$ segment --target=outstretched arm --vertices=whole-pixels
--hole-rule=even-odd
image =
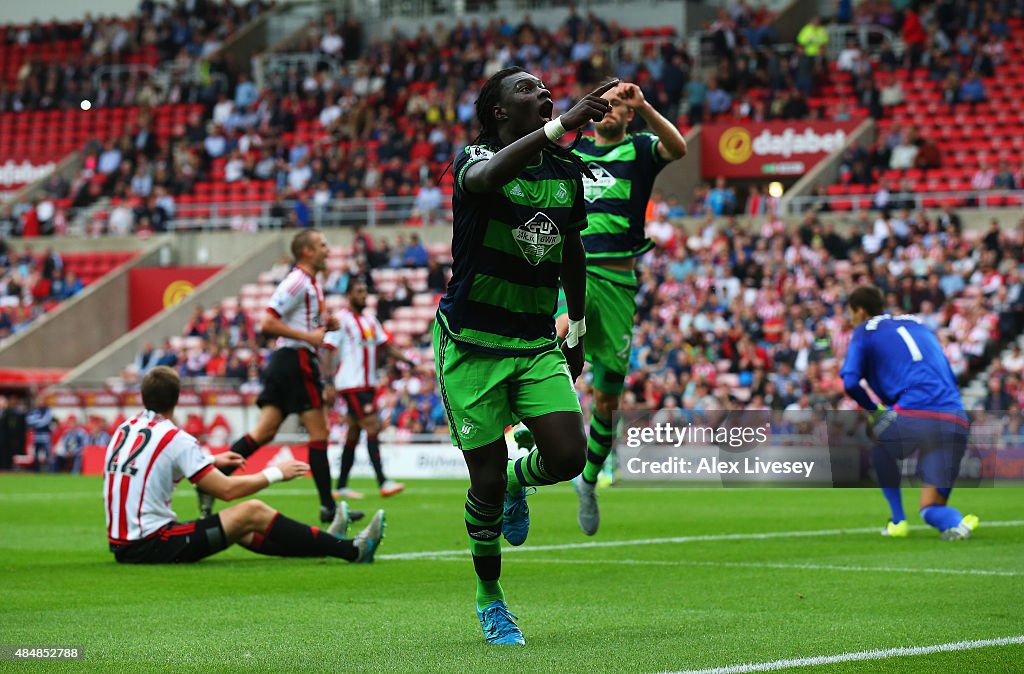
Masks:
[[[278,481],[287,481],[306,474],[309,469],[308,464],[292,460],[282,462],[275,467],[268,468],[256,474],[249,475],[227,476],[216,468],[210,471],[196,483],[201,490],[222,500],[229,501],[250,495]]]

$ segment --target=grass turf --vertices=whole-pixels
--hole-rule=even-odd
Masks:
[[[1024,512],[1024,488],[956,491],[952,503],[983,518],[980,529],[970,542],[943,543],[931,529],[916,528],[906,540],[892,540],[858,530],[883,524],[888,508],[875,490],[609,489],[601,491],[602,529],[594,540],[582,536],[575,523],[575,496],[568,486],[544,489],[530,499],[533,527],[526,547],[688,536],[688,541],[581,548],[512,551],[504,556],[503,585],[529,643],[524,649],[484,645],[474,611],[472,566],[467,556],[462,510],[464,482],[412,482],[406,493],[385,501],[374,496],[352,505],[369,511],[383,505],[388,511],[388,533],[376,565],[354,566],[335,560],[267,558],[236,548],[192,566],[135,567],[116,565],[105,544],[100,479],[65,476],[0,475],[1,645],[75,645],[85,647],[86,661],[17,663],[18,671],[148,671],[193,672],[317,671],[566,672],[683,670],[907,646],[1024,635],[1024,524],[986,527],[986,522],[1018,521]],[[1024,645],[801,668],[807,672],[1024,671]],[[292,518],[311,521],[316,509],[311,480],[275,485],[260,497]],[[196,516],[195,492],[183,486],[175,495],[175,509],[182,520]],[[817,535],[722,539],[720,535],[821,530],[837,532]],[[431,559],[387,558],[404,552],[459,551]],[[951,574],[947,570],[996,571],[1009,575]],[[906,493],[909,514],[917,494]],[[352,485],[373,494],[369,483]]]

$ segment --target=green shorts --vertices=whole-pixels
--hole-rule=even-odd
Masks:
[[[463,450],[471,450],[503,438],[505,428],[522,420],[562,411],[582,412],[566,361],[560,350],[556,348],[536,354],[520,356],[494,355],[473,350],[454,342],[435,320],[433,332],[436,371],[441,395],[446,411],[453,444]]]
[[[587,330],[584,340],[586,359],[592,366],[594,388],[608,395],[621,395],[630,360],[636,305],[637,280],[634,271],[614,270],[591,265],[587,267],[587,293],[585,313]],[[564,292],[560,290],[555,317],[567,312],[565,305]]]

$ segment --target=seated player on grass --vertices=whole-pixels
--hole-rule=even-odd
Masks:
[[[219,552],[236,543],[260,554],[296,557],[337,557],[352,562],[371,563],[382,539],[385,523],[383,510],[379,510],[368,525],[355,539],[347,539],[347,507],[342,503],[327,532],[287,518],[260,500],[247,500],[203,519],[180,523],[170,506],[176,483],[185,477],[209,494],[226,501],[246,497],[274,483],[308,474],[308,464],[290,460],[252,475],[225,476],[219,467],[240,467],[245,461],[238,453],[226,452],[211,458],[202,451],[196,439],[170,421],[179,398],[180,378],[170,367],[158,366],[145,375],[140,391],[146,409],[125,422],[113,436],[105,454],[104,493],[108,541],[118,563],[192,563]]]

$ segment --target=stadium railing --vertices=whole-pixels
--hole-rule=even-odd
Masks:
[[[274,75],[287,74],[291,69],[295,68],[304,73],[313,73],[325,70],[329,73],[331,78],[337,80],[341,74],[341,62],[334,57],[324,54],[312,52],[291,52],[275,53],[271,52],[257,55],[252,58],[253,70],[253,80],[259,88],[267,87],[267,79]]]
[[[846,25],[828,25],[829,42],[826,49],[827,56],[830,61],[835,61],[846,46],[847,38],[852,37],[857,39],[859,47],[869,53],[877,51],[877,47],[887,42],[891,44],[896,58],[901,58],[905,48],[903,41],[896,33],[880,25]],[[688,52],[695,58],[695,67],[703,66],[710,67],[717,66],[718,57],[714,49],[714,33],[710,31],[694,31],[687,36]],[[771,49],[782,56],[789,56],[797,48],[794,42],[783,42],[771,45]]]
[[[358,15],[376,19],[399,16],[404,17],[431,17],[439,15],[459,15],[476,13],[501,11],[508,12],[521,12],[539,9],[551,4],[540,0],[515,0],[511,2],[499,2],[495,0],[455,0],[449,3],[438,2],[437,0],[362,0],[352,3]],[[574,3],[579,11],[585,12],[596,7],[637,4],[637,0],[585,0]],[[651,4],[668,4],[677,0],[647,0]],[[561,2],[566,8],[571,3]]]
[[[205,86],[212,82],[217,83],[219,91],[226,92],[230,90],[230,84],[226,74],[215,71],[203,71],[198,62],[170,62],[156,66],[145,64],[124,64],[100,66],[92,73],[92,82],[95,89],[100,90],[104,77],[108,77],[112,81],[117,81],[121,75],[139,73],[145,73],[150,81],[160,90],[162,100],[173,83],[192,84]]]
[[[287,225],[281,218],[270,216],[273,203],[260,202],[201,203],[178,205],[176,215],[169,225],[169,231],[207,230],[249,228],[264,229],[278,229]],[[410,222],[415,216],[415,197],[374,197],[333,200],[325,207],[317,207],[304,202],[309,210],[310,224],[317,227],[336,227],[358,224],[369,226],[388,224],[415,224]],[[441,214],[451,213],[451,196],[445,196],[437,212]],[[292,200],[281,202],[289,209],[294,209],[297,201]],[[445,217],[437,218],[434,222],[444,222]]]
[[[899,209],[905,204],[913,204],[913,210],[937,208],[947,205],[959,207],[1019,207],[1024,205],[1024,190],[972,190],[968,191],[889,192],[886,209]],[[816,196],[794,196],[788,201],[790,214],[798,214],[827,204],[832,211],[844,211],[881,210],[875,203],[875,192],[866,191],[859,193],[851,193],[844,195]]]

